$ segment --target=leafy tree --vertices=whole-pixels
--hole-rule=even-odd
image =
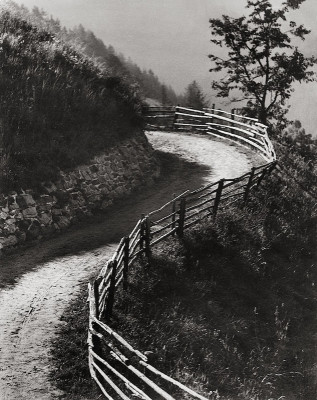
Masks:
[[[291,152],[295,151],[303,158],[307,165],[311,167],[316,164],[316,155],[317,139],[314,139],[311,134],[306,134],[305,130],[299,120],[295,120],[294,123],[290,124],[283,132],[281,139],[282,143],[285,143],[289,148]]]
[[[208,101],[206,101],[206,98],[197,82],[195,80],[187,86],[185,93],[185,106],[200,110],[208,106]]]
[[[285,116],[287,109],[286,102],[293,92],[292,85],[294,81],[307,82],[315,81],[315,75],[311,68],[317,60],[313,57],[305,57],[292,42],[293,37],[303,40],[310,31],[293,21],[287,21],[287,13],[292,9],[297,9],[304,0],[286,0],[279,9],[275,10],[269,0],[248,0],[246,8],[250,10],[249,15],[235,18],[224,15],[221,19],[210,19],[212,37],[212,41],[215,45],[227,48],[227,54],[223,57],[213,54],[209,56],[214,66],[209,71],[216,72],[223,71],[227,74],[218,81],[213,81],[212,87],[217,90],[217,97],[228,97],[231,93],[236,96],[232,101],[246,101],[247,105],[243,110],[252,116],[256,116],[265,124],[271,121],[282,123],[286,121]]]

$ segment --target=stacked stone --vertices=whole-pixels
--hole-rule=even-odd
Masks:
[[[80,166],[69,172],[61,171],[59,180],[55,182],[46,182],[42,184],[42,188],[36,192],[31,190],[21,190],[21,193],[13,192],[6,195],[0,193],[0,250],[18,245],[26,241],[38,239],[64,229],[83,216],[89,216],[95,210],[104,210],[117,199],[130,194],[133,190],[142,185],[150,185],[159,174],[159,165],[153,154],[153,150],[144,136],[128,140],[112,148],[104,154],[95,157],[90,163]]]

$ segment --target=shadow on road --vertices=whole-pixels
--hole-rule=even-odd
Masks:
[[[210,168],[193,162],[189,162],[174,155],[157,151],[157,154],[161,162],[162,170],[160,178],[150,187],[143,187],[129,196],[116,202],[116,204],[108,208],[105,212],[97,214],[73,226],[59,235],[37,243],[23,249],[17,249],[14,254],[7,255],[0,259],[0,288],[15,284],[24,273],[39,268],[42,264],[60,257],[70,256],[88,251],[98,252],[98,248],[109,243],[118,242],[120,238],[129,233],[141,215],[158,208],[172,198],[173,193],[179,194],[188,189],[192,190],[206,184],[205,178],[210,174]]]

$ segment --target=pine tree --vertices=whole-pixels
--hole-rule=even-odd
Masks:
[[[201,110],[206,107],[208,106],[208,102],[206,100],[205,96],[197,82],[194,80],[193,82],[188,85],[185,91],[185,104],[186,106],[194,109]]]

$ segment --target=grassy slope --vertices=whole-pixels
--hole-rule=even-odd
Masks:
[[[7,188],[27,188],[41,181],[54,178],[58,173],[59,168],[65,169],[83,162],[126,137],[141,134],[142,122],[139,114],[140,102],[132,88],[125,83],[123,78],[109,76],[98,68],[92,60],[55,38],[52,34],[34,26],[7,11],[0,10],[0,98],[1,119],[0,145],[3,149],[3,156],[0,160],[1,169],[0,182],[0,192]]]
[[[196,390],[218,400],[261,399],[315,400],[316,396],[316,277],[316,227],[315,190],[312,184],[315,178],[316,165],[313,160],[316,149],[310,146],[310,152],[297,151],[288,143],[287,147],[279,146],[279,158],[288,175],[274,174],[253,197],[245,209],[231,208],[220,214],[215,224],[207,222],[188,232],[182,241],[174,240],[155,250],[150,268],[145,268],[140,264],[135,267],[128,293],[119,293],[112,325],[139,349],[154,351],[155,366]],[[86,333],[82,326],[86,324],[83,301],[75,311],[71,306],[66,318],[69,322],[62,333],[71,334],[77,345],[71,348],[74,354],[81,354],[80,376],[68,360],[66,337],[60,338],[66,345],[54,353],[59,370],[58,381],[60,387],[67,388],[72,395],[80,392],[82,385],[91,388],[86,360],[86,354],[82,347]],[[83,334],[80,340],[77,329]]]

